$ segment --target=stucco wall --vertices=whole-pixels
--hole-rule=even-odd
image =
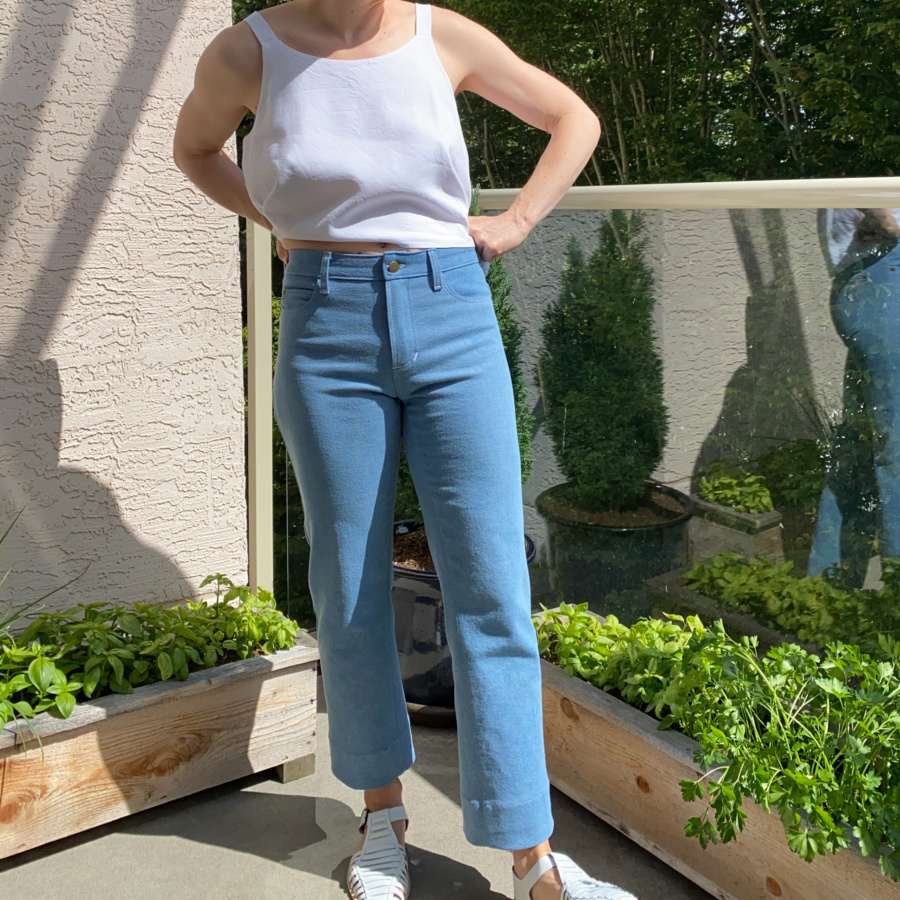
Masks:
[[[90,600],[173,600],[192,595],[205,574],[220,572],[246,581],[247,556],[237,219],[213,206],[189,184],[171,162],[171,138],[178,107],[189,89],[198,55],[214,34],[230,22],[230,0],[38,0],[0,0],[0,282],[3,314],[0,323],[0,532],[25,507],[0,558],[0,566],[13,569],[0,596],[20,602],[63,583],[91,563],[84,577],[48,602],[50,606]]]
[[[657,478],[677,488],[687,489],[700,461],[725,451],[750,454],[773,442],[812,434],[803,406],[812,398],[824,409],[837,410],[846,351],[831,322],[828,304],[830,282],[818,241],[815,210],[754,211],[674,210],[645,212],[648,261],[654,269],[656,289],[656,327],[664,371],[665,398],[671,420],[668,444]],[[557,211],[541,222],[523,246],[508,257],[516,304],[525,333],[523,349],[531,399],[540,424],[541,409],[534,377],[543,311],[557,297],[568,237],[575,236],[587,254],[597,246],[602,211]],[[534,498],[543,490],[566,479],[557,467],[549,434],[539,425],[534,437],[534,472],[525,488],[527,530],[543,551],[545,524],[534,508]]]

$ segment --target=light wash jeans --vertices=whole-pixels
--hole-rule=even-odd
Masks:
[[[393,517],[401,435],[422,509],[444,601],[455,688],[464,832],[470,843],[517,850],[542,843],[553,830],[543,742],[539,654],[531,617],[530,585],[525,553],[520,463],[511,380],[488,285],[474,248],[445,248],[416,252],[390,252],[380,256],[292,250],[285,275],[274,391],[275,412],[299,485],[311,551],[309,581],[316,615],[334,775],[353,789],[377,789],[390,783],[413,764],[414,753],[401,680],[391,604]]]
[[[900,557],[900,244],[874,258],[860,262],[834,285],[831,302],[832,319],[849,352],[845,389],[844,419],[852,426],[843,430],[849,432],[832,463],[820,502],[808,570],[811,575],[821,574],[828,566],[844,564],[851,568],[851,584],[861,585],[872,546],[876,520],[880,525],[880,556]],[[862,432],[862,439],[874,440],[874,447],[852,446],[855,432]],[[874,467],[874,480],[858,469],[867,465]],[[873,480],[875,498],[866,483]]]

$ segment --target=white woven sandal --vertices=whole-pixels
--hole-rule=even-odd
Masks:
[[[559,853],[551,853],[540,858],[521,880],[513,873],[515,900],[531,900],[531,890],[544,873],[555,867],[558,871],[563,888],[560,900],[637,900],[633,895],[618,887],[593,879],[567,856]]]
[[[410,889],[410,879],[407,852],[397,838],[391,823],[409,818],[403,805],[371,813],[364,808],[360,821],[359,832],[365,831],[365,840],[362,848],[351,857],[347,874],[347,886],[352,900],[407,900]]]

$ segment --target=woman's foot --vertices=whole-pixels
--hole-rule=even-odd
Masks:
[[[567,856],[550,852],[548,842],[537,847],[514,853],[514,900],[637,900],[631,894],[620,888],[591,878]]]
[[[530,893],[531,900],[560,900],[563,886],[557,869],[554,867],[545,872],[533,886]],[[548,841],[538,846],[527,850],[514,852],[514,859],[513,870],[516,877],[523,880],[540,858],[550,853],[550,845]]]
[[[399,778],[386,787],[376,790],[364,792],[364,800],[365,808],[371,813],[400,806],[402,805],[402,785]],[[405,835],[407,823],[405,819],[392,822],[393,829],[401,846],[405,846]],[[353,853],[359,852],[362,848],[365,841],[365,835],[366,829],[364,828],[363,835]]]
[[[350,860],[347,873],[347,887],[351,900],[408,900],[410,885],[409,863],[405,848],[406,811],[402,805],[400,783],[397,781],[383,789],[366,792],[365,807],[359,826],[363,836]]]
[[[561,900],[563,886],[558,874],[558,871],[554,868],[545,873],[532,888],[530,894],[531,900]]]

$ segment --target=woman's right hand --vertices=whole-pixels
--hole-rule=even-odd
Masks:
[[[863,243],[890,243],[900,238],[900,225],[892,214],[886,209],[863,209],[864,216],[858,223],[856,227],[856,238]]]

